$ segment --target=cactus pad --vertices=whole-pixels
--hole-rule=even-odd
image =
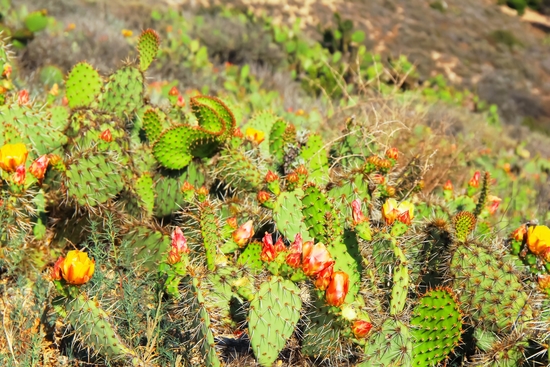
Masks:
[[[144,88],[143,81],[144,79],[142,74],[137,68],[130,66],[126,66],[119,69],[113,74],[109,78],[104,91],[100,97],[100,101],[99,108],[116,116],[122,119],[132,118],[135,111],[143,105],[143,98]]]
[[[449,289],[437,289],[428,292],[421,298],[419,303],[414,309],[410,323],[411,327],[411,334],[414,340],[413,361],[413,366],[434,366],[447,357],[447,356],[455,347],[460,341],[462,325],[460,310],[454,296]]]
[[[69,106],[73,109],[81,107],[90,107],[92,103],[100,93],[103,82],[98,72],[90,65],[87,63],[83,62],[75,65],[68,75],[66,83],[66,94]]]
[[[288,339],[294,331],[300,316],[300,312],[302,305],[298,287],[293,282],[277,277],[272,277],[270,281],[262,284],[255,299],[251,302],[250,307],[248,324],[249,326],[251,346],[255,356],[260,365],[267,367],[271,366],[277,358],[279,353],[284,347]]]
[[[148,29],[143,31],[138,40],[137,46],[139,54],[139,69],[144,72],[148,69],[150,65],[155,59],[159,49],[160,43],[160,38],[156,32],[152,29]]]
[[[455,235],[458,240],[462,242],[466,241],[468,236],[473,230],[475,226],[476,222],[476,217],[472,213],[465,211],[457,213],[453,219],[453,222],[455,230]]]
[[[408,367],[412,366],[412,351],[413,347],[410,332],[407,326],[397,320],[387,319],[382,325],[381,329],[373,334],[369,339],[365,348],[365,361],[358,366],[360,367]]]

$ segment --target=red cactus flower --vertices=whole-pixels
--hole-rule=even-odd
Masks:
[[[179,227],[176,227],[174,231],[172,232],[171,237],[171,244],[172,248],[176,249],[179,253],[189,253],[190,251],[187,245],[187,241],[182,231]]]
[[[353,323],[352,327],[352,331],[357,338],[361,338],[365,337],[369,333],[372,328],[372,324],[370,322],[363,320],[357,320]]]
[[[277,174],[270,170],[269,169],[265,177],[265,182],[268,183],[270,183],[279,180],[279,176]]]
[[[346,297],[349,290],[349,277],[346,273],[341,271],[337,271],[332,274],[331,280],[325,293],[327,304],[333,306],[337,307],[341,306],[344,302]]]
[[[179,94],[179,90],[178,92],[177,86],[176,88],[175,86],[171,88],[168,94],[168,95],[173,96],[178,96]]]
[[[512,233],[512,237],[514,240],[522,242],[524,238],[524,237],[527,233],[527,228],[525,224],[524,224],[519,227]]]
[[[17,101],[19,105],[26,105],[29,101],[30,100],[29,93],[27,90],[21,90],[18,95],[18,101]]]
[[[287,248],[286,247],[284,244],[283,238],[281,237],[279,237],[274,246],[275,251],[278,255],[278,253],[286,251]]]
[[[243,247],[249,240],[253,235],[254,234],[253,227],[253,222],[254,221],[250,220],[244,224],[233,232],[232,237],[236,244],[237,243],[239,247]]]
[[[333,273],[334,264],[332,264],[327,267],[319,272],[314,282],[315,287],[320,290],[326,290],[331,280],[331,277]]]
[[[443,189],[443,190],[448,191],[453,191],[454,188],[452,183],[451,180],[446,180],[448,181],[444,184]]]
[[[477,188],[479,187],[480,181],[481,176],[480,171],[476,171],[473,176],[470,180],[468,184],[470,187]]]
[[[367,219],[362,212],[361,207],[361,200],[357,199],[356,199],[351,202],[352,207],[352,212],[353,224],[356,225],[363,222],[368,221],[368,217]]]
[[[393,148],[388,149],[385,154],[386,154],[386,158],[387,157],[390,159],[398,160],[399,152],[397,148],[395,147],[391,147]]]
[[[257,195],[257,199],[260,204],[262,204],[270,200],[270,195],[268,192],[264,191],[259,191]]]
[[[276,256],[276,252],[275,248],[273,244],[272,235],[267,232],[265,232],[265,234],[262,240],[263,248],[262,246],[262,251],[260,256],[262,261],[269,262],[273,261],[274,260]]]
[[[298,268],[301,264],[302,252],[302,237],[300,233],[295,234],[295,239],[293,243],[291,244],[290,248],[290,252],[287,256],[286,259],[286,263],[289,265],[294,268]]]
[[[13,175],[13,181],[15,184],[22,185],[25,183],[26,175],[25,165],[21,165],[17,167],[15,172]]]

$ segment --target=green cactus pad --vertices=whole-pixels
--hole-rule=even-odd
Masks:
[[[305,147],[303,147],[300,153],[300,157],[305,163],[308,170],[308,179],[314,183],[325,184],[329,181],[329,175],[328,156],[324,146],[324,142],[320,135],[312,134],[309,137]]]
[[[147,227],[141,227],[134,228],[132,232],[122,237],[121,252],[126,263],[132,266],[139,266],[148,271],[156,271],[159,264],[167,259],[171,241],[170,237]]]
[[[408,327],[398,320],[387,319],[383,324],[380,330],[371,333],[372,336],[368,339],[365,350],[364,362],[357,366],[359,367],[412,367],[412,352],[413,346],[410,333]]]
[[[145,131],[147,138],[150,142],[155,142],[161,134],[164,129],[162,120],[164,116],[162,116],[159,112],[154,109],[149,108],[143,115],[143,124],[142,126]]]
[[[276,164],[281,164],[283,160],[284,152],[284,147],[285,143],[284,140],[284,136],[287,125],[283,120],[277,120],[273,125],[270,132],[269,137],[269,150]]]
[[[169,216],[182,208],[186,204],[184,196],[181,190],[183,184],[186,176],[179,171],[164,175],[158,174],[154,177],[155,184],[154,188],[155,194],[154,215],[157,217]]]
[[[244,250],[239,256],[237,261],[237,265],[243,266],[250,269],[251,271],[256,272],[260,271],[263,267],[263,263],[260,257],[262,250],[262,244],[258,242],[250,242]]]
[[[117,161],[117,157],[110,152],[104,152],[96,155],[86,156],[75,159],[67,167],[65,184],[67,188],[67,192],[68,196],[74,199],[79,205],[93,207],[102,204],[115,197],[123,188],[124,182],[120,179],[123,175],[124,167]]]
[[[152,29],[148,29],[143,31],[138,40],[137,48],[139,53],[139,68],[143,73],[147,70],[156,57],[159,49],[160,43],[160,38],[156,32]]]
[[[458,241],[464,242],[473,230],[475,226],[476,222],[476,217],[472,213],[465,211],[457,213],[453,219],[453,222],[455,231],[455,235]]]
[[[308,241],[313,239],[309,234],[302,212],[302,203],[300,199],[303,195],[303,191],[299,190],[295,190],[291,192],[282,192],[277,198],[273,211],[273,218],[276,224],[277,228],[287,239],[292,240],[295,238],[296,234],[300,233],[304,241]]]
[[[505,332],[513,329],[522,329],[524,322],[532,318],[532,310],[527,302],[528,297],[524,290],[518,274],[512,262],[505,258],[501,258],[499,254],[488,249],[479,244],[460,244],[455,251],[450,266],[450,275],[454,278],[453,289],[461,291],[458,295],[462,311],[471,317],[475,325],[481,325],[487,330],[497,332]]]
[[[280,352],[284,347],[286,342],[293,333],[300,317],[300,313],[302,305],[299,288],[291,281],[273,276],[270,281],[262,284],[255,299],[251,302],[248,321],[250,336],[251,347],[258,362],[261,366],[270,367],[277,358]]]
[[[99,74],[90,64],[83,62],[74,66],[68,75],[66,82],[66,96],[68,100],[69,107],[73,109],[81,107],[90,107],[92,103],[100,93],[103,83]]]
[[[63,307],[67,322],[71,325],[74,330],[76,339],[83,346],[89,348],[105,357],[111,361],[124,361],[131,365],[145,364],[140,361],[135,352],[130,349],[120,338],[112,327],[112,323],[105,311],[101,309],[96,301],[88,299],[82,294],[73,299],[67,298],[63,303]]]
[[[411,334],[414,340],[413,359],[413,366],[435,366],[447,357],[458,344],[461,338],[462,326],[461,314],[453,293],[447,289],[438,289],[427,292],[420,300],[419,303],[414,309],[410,323],[411,327]]]
[[[236,120],[231,111],[224,102],[217,98],[208,96],[198,96],[191,98],[190,102],[193,113],[196,115],[199,121],[199,125],[205,130],[211,133],[219,136],[219,141],[224,141],[228,138],[233,135],[236,125]]]
[[[244,125],[242,129],[244,134],[248,128],[250,128],[261,131],[268,137],[274,125],[280,118],[276,115],[269,111],[262,111],[253,115],[251,119]],[[270,157],[269,139],[264,139],[259,145],[260,150],[263,156],[266,158]]]
[[[210,316],[206,307],[207,302],[203,293],[199,286],[200,282],[197,278],[192,278],[190,286],[191,286],[191,291],[188,296],[193,298],[186,300],[191,306],[195,318],[192,327],[197,330],[195,341],[199,343],[202,357],[204,358],[204,365],[208,367],[221,367],[221,365],[216,348],[211,322]]]
[[[252,191],[258,189],[262,184],[267,171],[261,171],[260,169],[261,165],[249,158],[242,149],[236,148],[238,149],[227,148],[222,151],[218,160],[219,174],[223,181],[235,188]]]
[[[212,272],[216,267],[215,261],[218,251],[220,236],[218,232],[219,224],[213,207],[207,201],[200,206],[200,226],[203,243],[205,250],[207,268]]]
[[[390,315],[396,315],[403,311],[406,301],[408,292],[409,282],[409,270],[405,263],[400,262],[398,266],[394,269],[392,291],[390,305]]]
[[[324,193],[314,185],[310,184],[305,188],[302,200],[303,205],[302,212],[310,234],[316,241],[326,243],[330,242],[330,236],[335,235],[342,234],[342,229],[339,225],[332,228],[327,227],[328,222],[327,215],[333,218],[337,218],[331,204],[328,201]]]
[[[154,206],[155,199],[154,194],[153,188],[154,184],[152,177],[148,174],[144,174],[136,180],[134,187],[136,193],[140,199],[141,203],[140,207],[142,207],[148,215],[152,215]]]
[[[136,110],[143,105],[144,82],[144,78],[140,70],[131,66],[124,66],[111,75],[108,80],[104,90],[100,97],[99,109],[111,113],[122,119],[131,119]]]
[[[34,33],[43,30],[47,27],[48,23],[48,19],[46,11],[43,10],[39,11],[35,11],[26,16],[24,20],[25,26],[29,31]]]

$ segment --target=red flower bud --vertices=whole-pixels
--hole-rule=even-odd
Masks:
[[[283,237],[279,237],[274,246],[275,251],[278,255],[278,253],[286,251],[287,248],[286,247],[282,238]]]
[[[524,224],[519,227],[512,233],[512,237],[516,240],[522,242],[524,238],[524,237],[527,233],[527,228],[525,224]]]
[[[190,191],[194,191],[195,189],[193,185],[187,181],[185,181],[182,186],[181,189],[182,192]]]
[[[18,95],[18,104],[21,105],[26,105],[29,101],[29,92],[26,90],[21,90]]]
[[[179,91],[178,90],[175,86],[171,88],[168,94],[171,96],[177,96],[179,95]]]
[[[110,129],[106,129],[100,134],[99,138],[105,141],[106,142],[112,142],[113,139],[112,136]]]
[[[475,188],[479,187],[480,179],[481,178],[480,171],[476,171],[473,176],[468,183],[470,187],[474,187]]]
[[[231,217],[226,220],[227,225],[234,229],[237,229],[238,225],[237,218],[235,217]]]
[[[452,180],[447,180],[447,181],[443,187],[443,190],[449,191],[453,191],[454,187],[453,189],[453,185],[451,181]]]
[[[332,274],[331,280],[325,293],[326,300],[327,304],[333,306],[337,307],[341,306],[344,302],[349,289],[349,277],[346,273],[341,271],[337,271]]]
[[[176,106],[177,105],[179,107],[183,108],[185,105],[185,101],[183,97],[184,96],[179,95],[177,98]]]
[[[239,138],[244,138],[244,135],[240,129],[241,128],[236,128],[234,131],[233,136]]]
[[[357,199],[356,199],[352,201],[352,216],[354,225],[356,225],[363,222],[368,221],[368,220],[364,215],[361,210],[361,200]]]
[[[171,242],[172,249],[174,249],[179,253],[189,253],[190,251],[187,245],[187,242],[182,231],[179,227],[176,227],[174,231],[172,232],[171,237],[172,241]]]
[[[385,154],[387,158],[397,160],[399,155],[398,149],[395,147],[388,149]]]
[[[268,192],[264,191],[259,191],[257,197],[258,202],[261,204],[262,204],[270,200],[270,195]]]
[[[352,327],[352,331],[357,338],[361,338],[365,337],[369,333],[372,328],[372,324],[370,322],[363,320],[357,320],[353,323]]]
[[[51,279],[54,280],[58,280],[62,279],[62,271],[61,267],[63,263],[64,259],[61,255],[55,263],[54,266],[51,271]]]
[[[25,183],[26,173],[25,166],[23,165],[21,165],[17,167],[15,172],[13,175],[13,180],[15,184],[22,185]]]
[[[209,192],[208,188],[204,185],[202,186],[196,190],[196,193],[199,195],[207,196]]]
[[[49,160],[49,159],[48,155],[43,155],[37,159],[33,162],[29,168],[29,172],[39,180],[43,179],[44,176],[48,166]]]
[[[295,172],[290,172],[286,177],[287,181],[290,183],[298,183],[299,181],[299,177],[297,173]]]
[[[270,183],[279,180],[279,179],[278,175],[270,170],[269,170],[266,175],[265,178],[265,182],[268,183]]]
[[[297,167],[295,171],[296,173],[297,174],[301,176],[307,176],[308,174],[307,168],[303,165],[301,165]]]

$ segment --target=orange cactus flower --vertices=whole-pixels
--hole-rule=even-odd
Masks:
[[[265,177],[265,182],[268,183],[274,182],[278,180],[279,180],[279,176],[277,174],[270,170],[269,169]]]
[[[541,289],[545,290],[546,291],[550,291],[550,274],[545,274],[543,275],[539,275],[538,278],[538,283]]]
[[[300,233],[295,234],[295,239],[293,243],[291,244],[290,248],[290,252],[287,256],[286,259],[286,263],[290,266],[294,268],[298,268],[301,264],[302,252],[302,237]]]
[[[15,172],[18,166],[24,165],[26,161],[28,154],[27,148],[24,144],[20,143],[14,144],[6,144],[0,148],[0,168],[7,172]]]
[[[527,233],[527,228],[525,224],[523,224],[514,231],[512,233],[512,237],[514,240],[522,242],[524,238]]]
[[[84,284],[90,280],[95,270],[95,261],[89,258],[87,253],[77,250],[70,250],[61,265],[62,276],[68,284],[79,285]]]
[[[170,90],[168,94],[168,95],[172,96],[176,96],[180,95],[178,90],[177,87],[173,86]]]
[[[448,191],[453,191],[454,188],[452,183],[451,180],[447,180],[447,181],[443,187],[443,190]]]
[[[331,277],[333,273],[334,264],[332,264],[327,267],[319,272],[314,282],[315,287],[320,290],[326,290],[331,280]]]
[[[260,204],[262,204],[270,200],[270,195],[268,192],[264,191],[259,191],[257,195],[257,199]]]
[[[385,152],[387,158],[397,160],[399,155],[399,152],[397,148],[395,147],[393,147],[389,149]]]
[[[410,225],[412,220],[414,217],[414,205],[408,201],[404,201],[399,205],[398,210],[398,214],[397,219],[401,222],[407,225]]]
[[[49,156],[47,155],[43,155],[37,159],[33,162],[29,168],[29,172],[39,180],[43,179],[49,163]]]
[[[167,260],[168,264],[173,265],[181,261],[181,255],[178,251],[173,248],[171,248],[170,252],[169,252]]]
[[[252,128],[247,128],[245,131],[245,138],[250,141],[256,144],[259,144],[264,141],[265,137],[265,133],[262,131]]]
[[[284,244],[283,238],[281,237],[279,237],[276,242],[274,246],[275,251],[278,255],[278,253],[283,252],[287,250],[286,246]]]
[[[244,247],[244,246],[254,234],[253,227],[253,222],[254,221],[250,220],[244,224],[233,232],[232,235],[233,240],[237,243],[239,247]]]
[[[337,271],[332,274],[331,280],[325,293],[326,300],[327,304],[333,306],[337,307],[341,306],[344,302],[348,292],[349,288],[349,277],[347,273],[341,271]]]
[[[372,328],[372,324],[370,322],[363,320],[357,320],[353,323],[352,327],[352,331],[357,338],[361,338],[365,337],[369,333]]]
[[[230,226],[231,228],[236,229],[237,229],[238,225],[237,218],[235,217],[231,217],[226,220],[226,224]]]
[[[199,195],[207,196],[209,192],[208,188],[204,185],[202,186],[196,190],[196,193]]]
[[[531,252],[540,257],[546,261],[550,261],[550,229],[546,226],[540,225],[529,227],[527,235],[527,244]]]
[[[396,219],[405,224],[410,225],[412,220],[414,217],[414,205],[406,200],[399,205],[396,200],[390,197],[383,206],[382,209],[382,214],[387,224],[391,226]]]
[[[24,105],[28,104],[30,99],[29,92],[26,90],[21,90],[18,95],[18,104],[20,105]]]
[[[127,29],[123,29],[121,32],[122,36],[126,38],[128,38],[132,36],[133,35],[133,31]]]
[[[244,136],[244,135],[240,129],[241,128],[236,128],[234,131],[233,136],[239,138],[243,138]]]
[[[195,190],[194,186],[192,184],[187,181],[185,181],[182,185],[181,190],[182,192],[193,191]]]
[[[334,263],[334,261],[331,256],[326,247],[323,243],[318,243],[314,245],[312,241],[309,241],[303,244],[303,253],[302,268],[305,275],[310,276],[315,276],[324,269]]]
[[[106,129],[100,134],[99,138],[104,141],[107,142],[112,142],[113,138],[112,139],[112,134],[110,130],[111,129]]]
[[[261,260],[266,262],[270,262],[274,260],[276,256],[276,252],[275,248],[273,244],[272,235],[267,232],[266,231],[262,241],[263,245],[261,254],[260,255]]]
[[[497,210],[502,200],[501,198],[495,196],[489,195],[488,200],[490,203],[489,207],[488,208],[490,214],[493,215]]]
[[[479,187],[480,181],[481,176],[480,171],[476,171],[473,176],[470,180],[468,184],[470,187],[474,187],[475,188]]]

